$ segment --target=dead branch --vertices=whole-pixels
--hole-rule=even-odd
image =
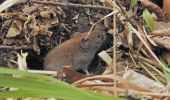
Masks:
[[[86,8],[100,9],[105,10],[114,10],[112,8],[103,6],[93,5],[86,5],[78,4],[68,3],[64,3],[49,1],[42,1],[32,0],[32,3],[44,4],[49,5],[61,6],[68,7],[73,7]]]
[[[5,46],[1,45],[0,48],[1,49],[6,49],[19,50],[23,49],[26,50],[32,49],[32,47],[30,46]]]

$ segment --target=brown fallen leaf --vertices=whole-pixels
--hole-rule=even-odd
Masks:
[[[142,87],[144,87],[150,91],[156,91],[158,93],[164,92],[166,90],[166,86],[163,84],[153,80],[147,77],[146,76],[131,70],[130,70],[126,71],[126,72],[123,77],[123,79],[128,81],[129,82],[134,83],[132,84],[136,84]]]
[[[169,50],[170,50],[170,37],[160,36],[156,36],[151,38],[158,46],[163,47]]]
[[[155,21],[154,22],[154,29],[157,30],[162,30],[170,28],[170,22],[163,22],[159,21],[161,22]]]
[[[14,37],[21,34],[22,28],[22,22],[19,20],[14,20],[12,24],[12,25],[8,31],[7,35],[6,36],[7,38]]]
[[[29,5],[25,5],[23,9],[22,8],[23,13],[28,14],[30,14],[37,11],[40,6],[41,5],[35,5],[37,4],[33,5],[30,7]]]
[[[64,66],[63,69],[63,71],[65,75],[66,81],[69,81],[67,82],[72,83],[76,81],[84,78],[89,77],[89,76],[78,72],[73,70],[73,69],[66,66]]]

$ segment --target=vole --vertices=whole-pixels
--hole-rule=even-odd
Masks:
[[[58,71],[62,69],[62,66],[70,66],[75,70],[81,70],[85,72],[87,74],[89,74],[88,70],[88,66],[94,57],[96,52],[97,52],[100,47],[105,40],[106,39],[106,35],[103,26],[96,25],[98,26],[93,27],[95,28],[90,32],[92,33],[88,35],[88,32],[81,33],[74,36],[70,39],[65,42],[62,43],[55,47],[49,52],[45,58],[44,65],[44,70]]]

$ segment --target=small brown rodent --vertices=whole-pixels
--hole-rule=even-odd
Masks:
[[[88,70],[88,66],[94,57],[96,52],[97,52],[101,45],[104,41],[106,39],[106,35],[103,26],[98,26],[98,25],[94,27],[94,28],[91,32],[91,34],[87,36],[88,32],[78,34],[74,36],[70,39],[63,43],[57,46],[49,52],[45,58],[44,65],[44,70],[58,71],[61,70],[62,66],[69,66],[73,67],[74,70],[81,70],[85,72],[87,74],[89,74]]]

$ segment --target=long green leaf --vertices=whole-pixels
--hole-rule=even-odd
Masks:
[[[24,77],[28,78],[32,78],[41,80],[52,81],[59,81],[51,77],[47,76],[34,73],[26,73],[22,71],[19,71],[15,69],[8,69],[1,67],[0,68],[0,74],[4,74],[15,75]]]
[[[163,68],[163,71],[168,85],[170,85],[170,73],[168,72]],[[159,57],[161,62],[167,67],[168,67],[166,63],[162,57]]]
[[[0,86],[7,87],[13,87],[18,89],[14,91],[10,91],[0,92],[0,99],[5,98],[19,98],[30,97],[47,98],[51,97],[58,98],[66,100],[120,100],[120,98],[116,97],[99,94],[92,92],[79,89],[69,85],[63,82],[57,80],[53,78],[48,76],[31,73],[18,71],[19,70],[14,70],[10,69],[0,68]],[[16,76],[18,77],[13,77]]]
[[[152,18],[151,15],[147,9],[145,9],[143,13],[143,17],[147,25],[150,29],[152,32],[154,29],[154,23]]]
[[[130,9],[131,9],[137,4],[137,0],[131,0]]]

